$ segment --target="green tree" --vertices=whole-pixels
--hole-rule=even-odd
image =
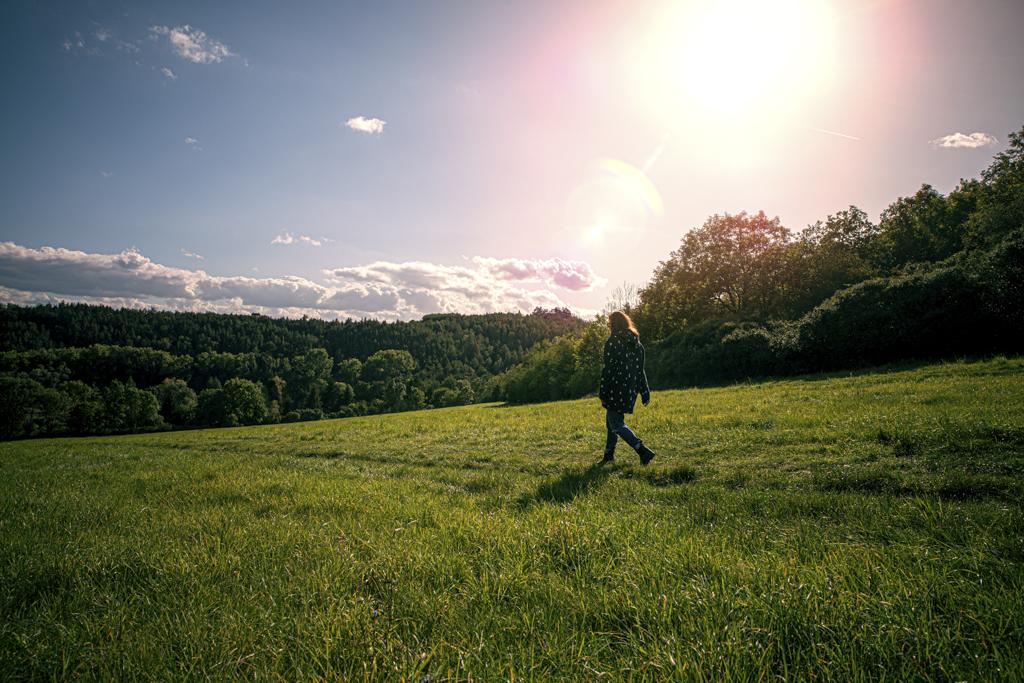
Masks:
[[[407,389],[402,409],[407,410],[418,410],[423,408],[427,405],[425,393],[419,386],[412,386]]]
[[[373,353],[363,365],[360,377],[363,381],[372,383],[377,382],[383,382],[395,378],[407,380],[411,377],[416,368],[416,363],[409,351],[402,349],[386,349]]]
[[[198,402],[196,414],[196,420],[200,425],[215,426],[238,426],[238,420],[228,409],[224,389],[211,387],[201,391],[198,395]]]
[[[319,408],[321,392],[330,378],[333,362],[326,350],[321,348],[315,348],[303,355],[294,357],[290,361],[289,368],[285,376],[287,383],[286,392],[289,407],[304,407]]]
[[[974,248],[988,247],[996,244],[1014,230],[1024,227],[1024,126],[1018,131],[1010,134],[1008,148],[995,156],[992,162],[982,174],[981,184],[976,190],[977,205],[967,221],[967,243]]]
[[[230,421],[238,424],[247,425],[260,423],[267,417],[268,409],[260,386],[252,381],[238,378],[234,378],[227,381],[223,387],[225,411],[230,417]]]
[[[100,393],[95,389],[80,381],[74,380],[62,384],[58,388],[67,398],[69,405],[67,420],[67,428],[70,433],[77,434],[90,434],[99,432],[103,429],[101,419],[103,412],[103,405]]]
[[[332,382],[328,387],[324,397],[324,405],[329,412],[337,412],[352,403],[354,399],[354,391],[351,385],[344,382]]]
[[[160,384],[149,389],[156,397],[160,408],[160,412],[164,419],[172,424],[181,425],[189,424],[194,420],[198,402],[196,393],[188,386],[184,380],[172,378],[167,378]]]
[[[381,401],[384,410],[400,410],[405,405],[407,392],[416,368],[416,363],[409,351],[394,349],[386,349],[377,352],[370,356],[363,365],[361,375],[361,385],[369,398]]]
[[[872,264],[878,229],[859,208],[852,206],[847,210],[841,211],[807,227],[790,249],[791,300],[787,313],[792,316],[803,314],[841,288],[857,283],[878,273]]]
[[[163,425],[156,398],[152,393],[137,388],[132,384],[115,381],[101,391],[103,408],[102,421],[103,429],[108,432],[133,432],[154,429]]]
[[[752,215],[742,212],[736,215],[714,214],[699,228],[691,231],[682,239],[682,245],[658,266],[650,283],[640,291],[636,317],[643,333],[659,338],[675,329],[710,319],[762,319],[784,312],[790,283],[788,251],[790,233],[777,218],[769,218],[762,211]]]
[[[53,389],[48,388],[29,378],[7,377],[0,377],[0,405],[4,406],[0,413],[0,438],[7,439],[51,433],[58,433],[64,430],[69,403],[64,395]]]
[[[334,376],[338,381],[343,382],[353,387],[359,378],[362,370],[362,363],[356,358],[347,358],[336,363],[334,367]]]
[[[945,197],[925,183],[912,197],[900,197],[882,212],[874,248],[874,257],[878,267],[891,270],[912,262],[929,262],[943,259],[959,250],[961,246],[963,233],[962,224],[966,217],[952,210]]]

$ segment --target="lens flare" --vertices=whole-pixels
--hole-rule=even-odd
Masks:
[[[661,216],[663,212],[663,204],[661,196],[654,184],[642,170],[624,161],[610,158],[599,160],[598,167],[601,173],[607,177],[614,179],[642,202],[651,216]]]
[[[570,230],[582,236],[583,242],[598,243],[617,232],[634,232],[643,229],[649,221],[663,215],[664,209],[662,198],[656,186],[642,170],[633,165],[619,159],[605,158],[597,161],[590,170],[586,179],[572,192],[567,203],[566,218]]]

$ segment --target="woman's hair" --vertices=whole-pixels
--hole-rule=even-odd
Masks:
[[[624,311],[614,311],[609,316],[609,323],[612,333],[628,330],[639,340],[639,333],[631,318]]]

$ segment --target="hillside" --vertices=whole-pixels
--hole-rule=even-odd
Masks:
[[[603,442],[602,415],[594,399],[516,407],[492,404],[308,423],[97,438],[34,440],[0,444],[0,678],[308,678],[412,681],[631,678],[637,680],[892,679],[1007,680],[1024,678],[1024,359],[1001,359],[660,393],[631,422],[660,457],[642,469],[621,445],[615,466],[594,468]]]
[[[494,374],[507,370],[538,343],[582,327],[583,321],[563,309],[477,315],[440,314],[409,322],[296,320],[270,318],[265,316],[122,309],[82,304],[24,307],[0,304],[0,403],[9,407],[0,417],[0,439],[141,432],[184,426],[233,426],[373,414],[475,403],[491,394]],[[222,392],[230,382],[235,389]]]

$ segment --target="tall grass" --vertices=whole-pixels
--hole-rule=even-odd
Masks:
[[[715,389],[661,392],[631,422],[660,455],[644,469],[622,445],[615,465],[596,468],[605,434],[596,399],[509,408],[491,405],[300,424],[115,437],[27,441],[0,445],[0,679],[228,678],[382,680],[868,680],[1012,680],[1024,677],[1024,361],[998,359],[847,377],[809,378]]]

